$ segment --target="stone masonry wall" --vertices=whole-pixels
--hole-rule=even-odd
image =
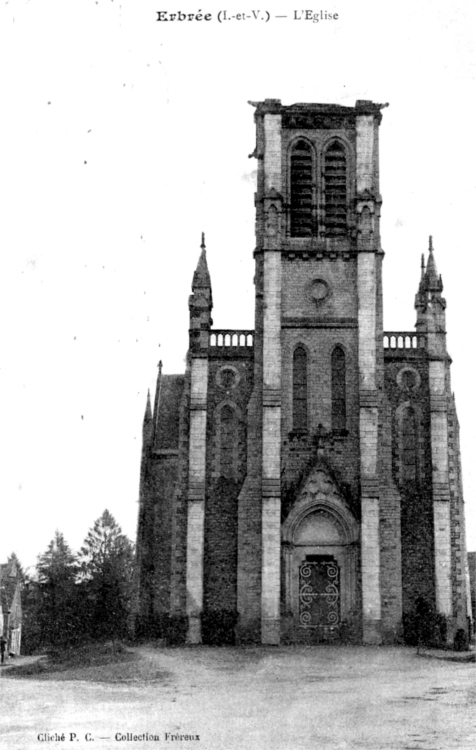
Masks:
[[[392,409],[386,394],[381,401],[381,420],[379,430],[379,442],[380,446],[379,455],[380,493],[380,550],[381,572],[380,578],[381,592],[382,622],[382,638],[384,643],[392,643],[397,642],[403,637],[402,622],[402,561],[401,538],[401,498],[392,476]]]
[[[189,418],[190,388],[190,375],[187,371],[184,391],[180,406],[179,439],[179,456],[177,485],[174,497],[171,530],[171,587],[170,610],[171,615],[185,615],[186,599],[187,509],[187,500],[189,473],[189,438],[190,422]]]
[[[391,456],[392,480],[400,496],[401,555],[402,577],[402,597],[403,619],[410,617],[415,611],[417,599],[422,598],[431,606],[435,607],[435,576],[434,559],[433,504],[431,489],[431,460],[428,368],[424,354],[408,359],[402,351],[402,356],[389,356],[385,361],[385,389],[391,411],[392,449]],[[412,480],[404,476],[402,464],[402,429],[401,420],[406,407],[415,409],[416,431],[416,475]],[[410,375],[414,385],[406,386],[405,373]]]
[[[205,612],[227,611],[237,613],[238,512],[238,498],[246,475],[247,465],[247,428],[246,417],[248,403],[253,385],[253,359],[228,356],[219,359],[211,358],[209,369],[207,430],[207,485],[205,511],[204,608]],[[235,428],[233,458],[233,476],[223,476],[220,470],[220,414],[224,406],[232,407],[235,415]]]
[[[450,397],[448,401],[448,457],[450,500],[451,548],[452,553],[451,558],[452,591],[453,601],[453,612],[456,619],[456,628],[467,629],[467,617],[469,613],[469,594],[467,588],[467,556],[465,540],[465,522],[461,467],[459,435],[459,427],[454,398]]]

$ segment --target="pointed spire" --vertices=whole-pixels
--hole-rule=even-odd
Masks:
[[[211,282],[207,264],[205,238],[204,232],[202,232],[201,248],[201,252],[197,266],[193,277],[192,286],[192,290],[199,288],[211,288]]]
[[[142,431],[143,441],[143,451],[148,449],[151,443],[152,436],[153,432],[153,421],[151,405],[150,390],[148,390],[146,406],[143,421]]]
[[[189,330],[189,351],[193,354],[199,353],[202,355],[208,350],[209,342],[209,332],[213,323],[211,316],[213,305],[212,290],[210,276],[207,265],[205,239],[204,233],[202,233],[201,244],[201,251],[197,266],[193,276],[192,285],[192,293],[189,298],[190,325]]]
[[[150,395],[150,389],[148,389],[147,400],[145,412],[144,417],[144,424],[148,423],[151,421],[152,417],[151,400]]]
[[[159,407],[160,395],[162,376],[162,369],[163,365],[161,359],[158,364],[158,371],[154,403],[154,409],[153,416],[155,428],[156,429],[157,424]]]
[[[429,240],[429,254],[425,269],[424,257],[422,255],[421,272],[421,277],[418,290],[415,299],[415,308],[417,311],[417,321],[416,325],[418,330],[427,330],[428,322],[427,315],[442,314],[446,306],[446,302],[442,296],[443,286],[441,275],[438,274],[434,253],[433,242],[431,234]]]
[[[429,255],[427,267],[427,269],[430,264],[435,264],[435,261],[433,253],[433,239],[431,235],[429,237]]]
[[[433,240],[430,234],[429,241],[429,254],[425,276],[425,287],[426,291],[434,291],[441,292],[443,287],[438,273],[435,259],[433,251]]]

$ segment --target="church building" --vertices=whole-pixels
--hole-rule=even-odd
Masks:
[[[254,330],[217,330],[212,325],[212,287],[203,239],[189,300],[190,322],[186,373],[173,376],[159,373],[153,406],[148,398],[144,421],[137,546],[137,629],[190,643],[296,643],[351,642],[368,644],[414,642],[426,627],[426,638],[443,646],[468,632],[468,591],[458,423],[450,379],[450,358],[446,348],[445,301],[432,243],[414,278],[416,321],[414,331],[384,331],[382,308],[382,253],[380,237],[379,134],[383,105],[360,100],[352,107],[328,104],[283,105],[275,99],[252,103],[255,109],[257,166]]]

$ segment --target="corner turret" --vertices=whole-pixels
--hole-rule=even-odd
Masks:
[[[426,266],[422,255],[421,278],[418,291],[415,297],[415,308],[417,312],[416,328],[418,332],[428,333],[428,352],[434,355],[446,355],[446,345],[445,341],[446,331],[446,300],[442,297],[443,287],[442,277],[438,273],[434,254],[432,237],[429,236],[429,254]]]
[[[189,348],[191,353],[195,355],[206,354],[209,343],[209,332],[212,324],[211,313],[213,306],[211,282],[207,264],[205,240],[204,233],[202,233],[201,252],[197,266],[193,276],[192,285],[192,294],[189,299],[190,322],[189,331]]]

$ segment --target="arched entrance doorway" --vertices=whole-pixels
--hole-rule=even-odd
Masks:
[[[282,527],[285,619],[288,638],[315,642],[334,640],[340,636],[344,624],[354,631],[357,625],[357,578],[359,525],[345,503],[334,482],[324,467],[318,466],[312,471]]]

